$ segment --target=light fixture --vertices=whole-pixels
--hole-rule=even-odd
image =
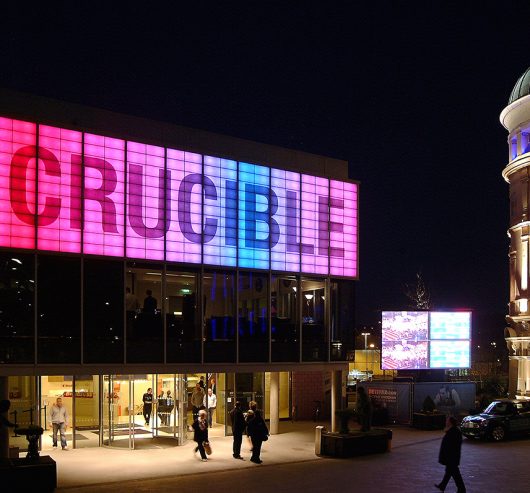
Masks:
[[[308,301],[312,300],[312,299],[314,295],[309,293],[307,293],[304,295],[305,297]]]
[[[15,258],[10,259],[14,262],[18,263],[18,264],[22,265],[22,261],[20,261],[20,260],[16,258]]]

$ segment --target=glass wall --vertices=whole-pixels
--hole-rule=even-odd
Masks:
[[[303,361],[326,361],[328,358],[327,329],[325,303],[326,297],[325,280],[315,279],[302,279],[301,283],[302,301],[302,357]]]
[[[292,275],[264,272],[223,270],[182,270],[180,265],[87,258],[81,260],[73,256],[31,255],[4,255],[0,256],[0,364],[36,362],[45,364],[64,363],[219,363],[348,361],[353,353],[354,301],[354,281],[342,279],[302,278]]]
[[[128,263],[126,273],[125,306],[126,310],[127,358],[127,363],[146,363],[163,362],[164,331],[161,311],[162,307],[162,267],[155,265],[143,265],[136,263]]]
[[[124,300],[123,289],[124,285],[123,262],[91,259],[85,259],[84,266],[84,363],[120,363],[124,361]]]
[[[81,359],[81,282],[81,260],[77,258],[40,255],[37,260],[37,307],[38,311],[37,324],[38,341],[37,354],[37,363],[79,363]]]
[[[251,272],[241,272],[239,276],[238,291],[239,300],[238,307],[239,331],[239,362],[264,362],[269,361],[269,317],[268,302],[269,298],[268,289],[268,275]]]
[[[202,337],[197,302],[198,295],[197,288],[197,274],[193,272],[184,272],[168,268],[166,276],[166,296],[164,302],[164,308],[166,319],[167,341],[167,361],[172,363],[181,362],[201,362],[201,347]]]
[[[235,272],[206,272],[203,278],[203,313],[205,341],[204,346],[205,362],[236,362],[236,327],[235,306],[236,302],[235,289]]]
[[[273,275],[271,287],[271,341],[272,361],[298,361],[300,352],[300,344],[298,293],[298,284],[296,276],[283,276]]]
[[[1,253],[0,258],[0,363],[32,363],[34,359],[34,295],[35,289],[34,256],[15,253],[11,254]]]

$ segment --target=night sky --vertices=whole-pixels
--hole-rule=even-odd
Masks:
[[[484,330],[502,332],[508,299],[508,186],[500,175],[507,162],[507,133],[497,120],[518,77],[530,66],[530,7],[497,1],[495,8],[484,7],[487,2],[439,2],[437,7],[424,5],[431,2],[384,2],[325,2],[326,6],[314,7],[317,2],[222,2],[189,10],[179,2],[169,9],[137,8],[133,2],[114,7],[109,1],[101,10],[92,1],[83,8],[64,1],[65,7],[4,7],[0,27],[0,86],[128,113],[348,160],[350,178],[361,181],[360,279],[357,290],[358,324],[377,322],[377,310],[407,308],[403,287],[421,270],[436,308],[473,307]]]

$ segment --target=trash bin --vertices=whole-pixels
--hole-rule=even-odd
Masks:
[[[315,455],[319,456],[320,454],[321,456],[322,438],[322,433],[326,430],[324,426],[319,425],[315,427]]]

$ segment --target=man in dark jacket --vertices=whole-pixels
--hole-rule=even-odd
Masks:
[[[252,444],[252,455],[250,461],[257,464],[261,464],[260,454],[262,445],[262,442],[267,440],[269,432],[261,413],[257,408],[257,404],[254,400],[249,403],[250,410],[247,414],[246,422],[247,426],[247,434],[250,436]]]
[[[457,420],[453,417],[448,417],[447,422],[447,430],[441,444],[439,456],[439,463],[446,466],[445,474],[441,483],[434,486],[443,492],[452,476],[457,487],[457,493],[465,493],[466,490],[459,468],[461,453],[462,435],[457,426]]]
[[[243,434],[245,430],[246,426],[245,418],[243,413],[241,409],[241,403],[238,401],[236,401],[235,406],[230,413],[232,430],[233,436],[233,458],[243,460],[240,454]]]

